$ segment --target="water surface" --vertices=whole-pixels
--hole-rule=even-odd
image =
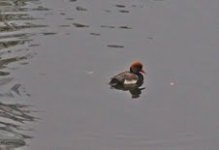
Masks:
[[[32,62],[24,67],[20,67],[14,74],[31,93],[29,99],[37,109],[40,120],[34,127],[34,138],[30,140],[29,149],[34,150],[49,150],[53,149],[68,150],[76,149],[81,150],[134,150],[207,150],[219,149],[219,122],[218,111],[219,103],[218,99],[219,79],[218,59],[219,53],[219,31],[218,0],[205,1],[193,0],[176,1],[166,0],[127,0],[95,0],[91,1],[85,0],[73,0],[67,1],[49,0],[43,2],[43,8],[50,8],[42,25],[50,25],[44,31],[57,33],[44,37],[38,35],[34,36],[33,41],[40,44],[33,48],[37,53]],[[138,99],[132,99],[129,93],[110,89],[107,83],[111,76],[121,71],[128,69],[131,62],[137,59],[142,61],[146,68],[148,77],[144,86],[146,88]]]
[[[22,0],[18,1],[10,0],[5,1],[1,1],[0,4],[0,149],[12,150],[16,148],[22,148],[22,150],[33,137],[32,133],[33,129],[31,123],[38,121],[37,114],[33,113],[37,110],[32,106],[31,107],[30,95],[28,91],[25,86],[18,79],[16,75],[16,71],[23,66],[29,64],[31,60],[36,54],[32,48],[38,46],[38,43],[33,42],[33,38],[36,34],[40,35],[45,33],[41,31],[48,26],[39,22],[44,18],[38,18],[44,12],[49,10],[41,6],[41,2],[37,0],[33,1],[29,0]],[[34,15],[38,12],[38,16]]]

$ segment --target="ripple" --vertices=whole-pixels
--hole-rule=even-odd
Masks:
[[[32,130],[28,123],[38,120],[38,118],[33,115],[34,111],[29,105],[25,104],[30,94],[27,92],[22,84],[15,80],[12,73],[16,67],[17,69],[22,65],[28,64],[34,55],[33,51],[31,49],[35,46],[39,46],[39,44],[34,42],[33,37],[37,35],[44,35],[42,36],[53,35],[57,33],[51,32],[42,32],[41,29],[45,29],[50,26],[36,22],[39,20],[43,20],[45,16],[43,13],[41,18],[39,17],[37,18],[33,16],[33,11],[40,12],[48,12],[50,9],[41,6],[41,2],[38,0],[21,0],[17,1],[13,0],[8,0],[6,1],[0,1],[0,68],[0,133],[0,149],[12,149],[20,147],[27,145],[27,140],[33,137],[29,135],[28,131],[32,131]]]
[[[119,8],[125,8],[127,6],[124,5],[118,4],[114,5]]]
[[[133,29],[131,27],[127,26],[121,26],[118,28],[125,29]]]
[[[76,9],[78,11],[87,11],[87,9],[83,7],[79,6],[77,6]]]
[[[124,48],[124,46],[122,45],[110,44],[108,44],[107,47],[114,48]]]
[[[119,10],[120,13],[129,13],[129,10]]]
[[[102,25],[99,27],[104,28],[114,29],[115,27],[116,26],[106,25]]]
[[[73,23],[74,26],[78,28],[88,28],[89,26],[89,25],[78,23]]]
[[[118,28],[123,29],[133,29],[131,27],[124,25],[120,26],[106,25],[102,25],[99,27],[103,28],[114,29]]]
[[[102,34],[98,33],[90,33],[90,35],[96,36],[100,36]]]

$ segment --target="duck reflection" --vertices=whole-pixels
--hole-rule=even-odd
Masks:
[[[138,86],[134,87],[130,87],[118,86],[111,86],[112,89],[120,90],[124,91],[128,91],[130,93],[132,98],[135,99],[135,98],[139,98],[142,93],[142,89],[143,90],[146,88],[144,87],[136,87]]]
[[[129,90],[129,91],[133,99],[135,98],[139,98],[142,93],[142,89],[143,90],[146,88],[141,88],[137,87],[135,88]]]

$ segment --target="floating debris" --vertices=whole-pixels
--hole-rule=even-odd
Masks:
[[[73,23],[74,26],[78,28],[88,28],[90,26],[88,25],[77,23]]]
[[[116,45],[111,44],[107,45],[107,47],[114,48],[124,48],[124,46],[122,45]]]
[[[71,2],[76,2],[78,0],[68,0]]]
[[[170,82],[169,84],[170,86],[174,86],[175,84],[175,82]]]

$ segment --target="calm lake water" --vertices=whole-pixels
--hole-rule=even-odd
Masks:
[[[18,1],[10,0],[1,0],[0,5],[0,130],[0,149],[39,150],[169,150],[219,150],[219,91],[219,63],[218,59],[219,53],[219,0],[200,0],[106,0],[22,0]],[[145,88],[139,98],[133,99],[128,91],[120,91],[110,88],[108,84],[110,77],[121,71],[129,69],[129,65],[134,60],[139,60],[144,64],[147,71],[147,76],[144,84]]]

